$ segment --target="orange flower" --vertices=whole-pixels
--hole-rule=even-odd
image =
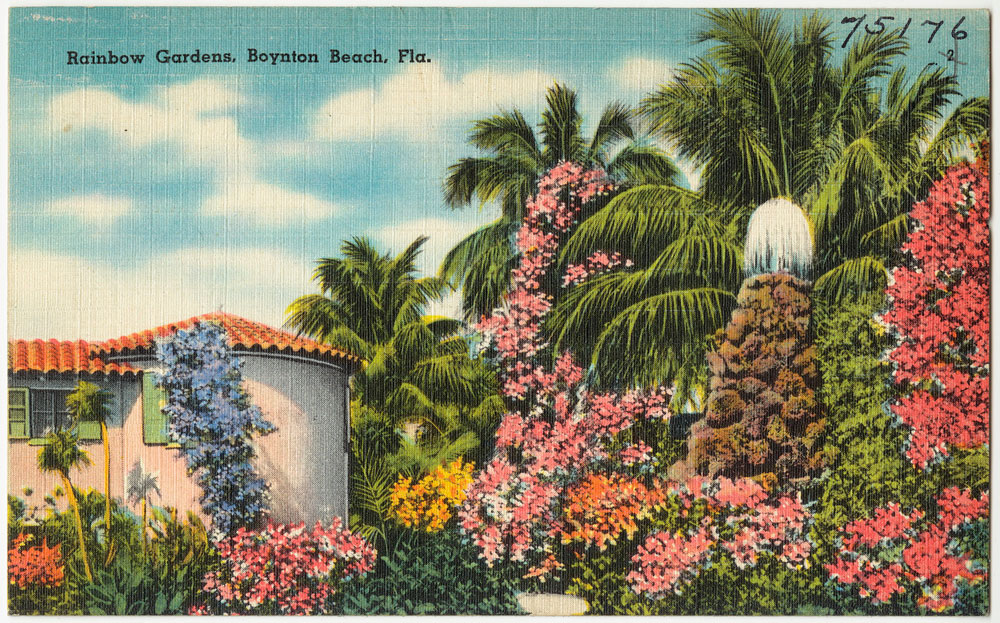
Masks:
[[[412,478],[401,477],[395,484],[390,497],[390,516],[403,526],[429,532],[441,531],[453,514],[452,510],[463,503],[466,498],[465,491],[471,483],[473,465],[469,463],[464,464],[460,458],[446,466],[439,466],[414,484]]]

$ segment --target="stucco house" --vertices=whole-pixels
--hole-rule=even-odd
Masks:
[[[57,477],[37,470],[37,454],[46,432],[69,422],[64,398],[81,378],[111,392],[109,435],[111,459],[111,495],[125,501],[126,474],[137,461],[157,476],[162,497],[152,499],[154,504],[199,512],[200,487],[187,474],[179,446],[168,441],[163,392],[156,387],[149,372],[156,369],[155,341],[203,320],[218,323],[226,331],[232,351],[241,359],[245,389],[276,430],[255,440],[257,470],[270,484],[272,517],[278,522],[327,522],[334,516],[347,517],[350,394],[348,380],[361,363],[357,356],[230,313],[214,312],[102,342],[42,340],[12,340],[8,344],[8,493],[24,498],[29,507],[44,507],[44,497],[60,484]],[[99,427],[81,425],[81,442],[94,464],[70,474],[76,487],[103,490],[103,456]]]

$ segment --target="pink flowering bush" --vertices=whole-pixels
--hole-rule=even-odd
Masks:
[[[894,270],[892,283],[887,291],[893,305],[882,319],[900,335],[900,343],[888,356],[895,365],[895,380],[911,391],[892,406],[892,411],[910,430],[906,456],[920,470],[949,455],[949,448],[971,449],[985,445],[989,439],[989,220],[990,206],[989,177],[973,166],[965,165],[949,169],[944,178],[933,184],[926,199],[915,204],[909,216],[919,224],[902,247],[911,262]]]
[[[330,599],[337,595],[340,583],[368,573],[375,565],[376,551],[364,539],[343,528],[341,518],[335,517],[327,529],[318,522],[311,532],[302,524],[272,524],[259,532],[240,528],[234,535],[219,542],[217,548],[222,561],[222,570],[207,573],[203,580],[203,592],[213,600],[211,604],[192,607],[192,615],[213,613],[269,615],[280,614],[324,614],[330,612]]]
[[[543,581],[564,566],[555,555],[557,544],[583,526],[573,526],[562,511],[568,495],[597,468],[622,467],[648,461],[648,450],[637,444],[620,455],[608,447],[638,419],[667,419],[670,393],[664,389],[651,392],[597,393],[585,387],[583,370],[568,352],[550,359],[539,328],[553,301],[544,287],[559,245],[576,221],[585,202],[614,188],[601,170],[587,170],[574,162],[564,162],[549,171],[539,182],[537,194],[527,201],[525,219],[515,239],[521,262],[512,272],[513,288],[502,307],[476,325],[484,337],[483,348],[492,349],[499,366],[503,393],[517,407],[504,416],[496,432],[496,455],[481,470],[467,492],[468,497],[459,514],[461,528],[472,537],[488,566],[502,560],[523,567],[525,577],[538,577]],[[593,259],[612,268],[612,257]]]
[[[875,510],[873,517],[850,522],[842,528],[836,541],[839,549],[833,562],[824,565],[831,579],[851,589],[874,604],[886,603],[896,595],[913,595],[919,608],[939,613],[955,606],[960,579],[972,585],[986,578],[986,570],[973,563],[971,552],[962,551],[956,535],[964,525],[985,516],[988,511],[988,493],[984,492],[976,499],[969,491],[951,487],[943,491],[937,501],[937,522],[925,521],[925,511],[916,510],[906,513],[894,502]]]
[[[616,252],[595,251],[581,264],[570,263],[567,267],[562,282],[563,287],[580,284],[593,276],[603,274],[619,267],[631,267],[634,263],[629,259],[624,259],[620,253]]]
[[[679,531],[660,531],[650,534],[631,559],[633,564],[625,579],[634,591],[654,599],[661,599],[671,594],[681,594],[685,586],[694,580],[706,566],[721,556],[728,556],[740,571],[757,565],[760,556],[767,553],[794,571],[806,564],[813,547],[807,535],[812,515],[803,505],[798,495],[783,495],[772,500],[761,485],[749,479],[730,480],[724,477],[714,480],[696,477],[684,483],[666,483],[667,498],[653,510],[665,509],[670,498],[680,505],[680,516],[688,518],[688,529]],[[677,525],[676,521],[661,521],[667,525]]]

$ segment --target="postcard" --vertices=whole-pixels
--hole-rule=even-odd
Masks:
[[[895,9],[32,6],[9,9],[8,383],[8,613],[28,615],[926,615],[987,615],[989,600],[990,15],[986,9]]]

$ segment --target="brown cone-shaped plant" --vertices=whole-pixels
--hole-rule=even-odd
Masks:
[[[820,379],[809,329],[811,310],[807,277],[812,258],[812,242],[808,222],[799,207],[785,199],[773,199],[761,205],[752,216],[747,237],[744,268],[748,277],[742,285],[730,322],[715,335],[716,348],[706,356],[711,377],[704,419],[692,426],[687,464],[698,473],[714,477],[759,477],[764,481],[786,483],[791,479],[814,474],[822,465],[821,442],[824,423],[815,394]]]
[[[743,283],[730,323],[715,335],[717,348],[707,356],[711,377],[705,419],[692,427],[688,461],[699,474],[730,477],[757,476],[772,473],[782,482],[815,473],[822,465],[820,437],[824,427],[815,393],[819,380],[815,351],[808,334],[811,309],[807,282],[786,273],[774,273],[752,277]]]

